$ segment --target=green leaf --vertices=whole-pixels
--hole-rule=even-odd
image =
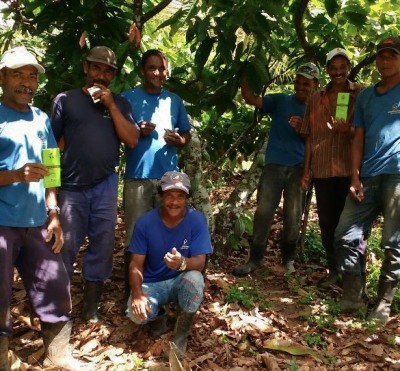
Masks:
[[[170,18],[163,22],[157,27],[155,31],[157,31],[161,29],[171,25],[177,22],[181,19],[185,12],[183,9],[184,8],[181,8]]]
[[[239,247],[240,237],[236,234],[232,234],[229,236],[229,240],[231,245],[233,249],[238,249]]]
[[[336,14],[340,7],[340,6],[337,0],[325,0],[325,7],[330,18],[331,18]]]
[[[350,23],[358,28],[363,28],[367,21],[367,16],[364,14],[363,14],[356,12],[350,11],[346,11],[344,12],[343,13],[343,17],[349,21]]]
[[[196,52],[195,59],[195,63],[197,70],[198,74],[200,74],[204,67],[209,57],[215,41],[215,38],[210,38],[208,37],[202,41]]]

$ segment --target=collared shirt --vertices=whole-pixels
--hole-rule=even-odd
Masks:
[[[313,177],[318,178],[341,177],[351,176],[351,144],[352,138],[350,132],[342,133],[332,130],[335,125],[336,99],[335,102],[329,102],[328,93],[331,83],[325,86],[325,87],[313,94],[308,103],[302,125],[300,129],[300,134],[310,135],[311,145],[311,169]],[[352,123],[353,120],[355,101],[358,95],[364,86],[347,81],[350,94],[348,109],[348,122]]]

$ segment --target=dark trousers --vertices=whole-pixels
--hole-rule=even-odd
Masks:
[[[315,189],[321,237],[323,245],[326,251],[328,264],[330,272],[337,272],[337,265],[334,250],[334,238],[335,230],[339,222],[340,217],[344,207],[346,198],[349,192],[350,185],[351,181],[350,177],[333,177],[329,178],[313,178]]]
[[[12,328],[10,312],[10,306],[15,265],[19,273],[33,308],[41,321],[49,323],[64,322],[70,320],[71,302],[69,278],[62,259],[61,254],[55,254],[51,248],[54,241],[46,242],[47,225],[39,227],[24,228],[0,226],[0,336],[9,336],[12,332]]]

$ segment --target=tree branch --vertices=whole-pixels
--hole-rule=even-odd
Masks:
[[[354,82],[355,79],[357,75],[361,70],[361,69],[374,62],[376,57],[376,55],[375,53],[367,57],[354,67],[353,67],[348,76],[348,78],[349,80]]]
[[[304,14],[307,8],[308,4],[310,0],[300,0],[298,8],[294,16],[294,24],[295,28],[300,44],[301,44],[308,59],[316,64],[317,64],[317,58],[314,49],[308,41],[307,39],[305,30],[303,22]]]
[[[159,13],[165,8],[173,1],[171,0],[163,0],[153,8],[147,12],[147,13],[142,16],[142,22],[143,24],[153,17]]]

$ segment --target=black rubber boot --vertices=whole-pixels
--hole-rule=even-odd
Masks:
[[[8,337],[4,336],[0,336],[0,371],[11,371],[11,369],[8,362]]]
[[[184,358],[187,346],[187,337],[194,319],[195,313],[190,313],[180,310],[177,318],[174,330],[173,343],[173,347],[172,347],[175,352],[176,356],[180,359]],[[169,360],[170,347],[168,348],[164,355],[164,359]]]
[[[157,338],[169,331],[168,324],[168,319],[169,317],[167,311],[163,308],[161,308],[160,312],[155,320],[148,323],[148,335],[152,338]]]
[[[318,282],[316,286],[323,289],[327,289],[332,285],[337,283],[339,279],[339,276],[336,271],[330,270],[329,274]]]
[[[43,364],[43,368],[52,367],[60,367],[62,370],[71,371],[83,370],[81,362],[73,358],[69,347],[69,343],[72,326],[72,322],[63,322],[54,324],[50,323],[41,322],[41,326],[44,348],[44,354],[45,358]]]
[[[343,274],[343,295],[341,299],[338,303],[340,306],[342,312],[355,312],[365,307],[365,304],[363,300],[363,296],[366,279],[365,275],[360,276],[356,276],[347,274]]]
[[[382,324],[386,324],[389,319],[391,306],[394,296],[396,292],[398,281],[385,281],[380,278],[378,288],[378,300],[367,319],[370,321],[375,320],[379,320]]]
[[[262,266],[264,257],[265,256],[266,248],[265,246],[256,246],[252,244],[250,248],[250,254],[249,259],[246,264],[240,266],[235,268],[232,272],[234,276],[245,276],[250,273],[257,269],[258,269]]]
[[[98,309],[100,302],[102,291],[103,285],[103,281],[85,281],[84,294],[84,305],[82,310],[81,317],[84,321],[96,321],[96,322],[100,320],[99,316]]]

